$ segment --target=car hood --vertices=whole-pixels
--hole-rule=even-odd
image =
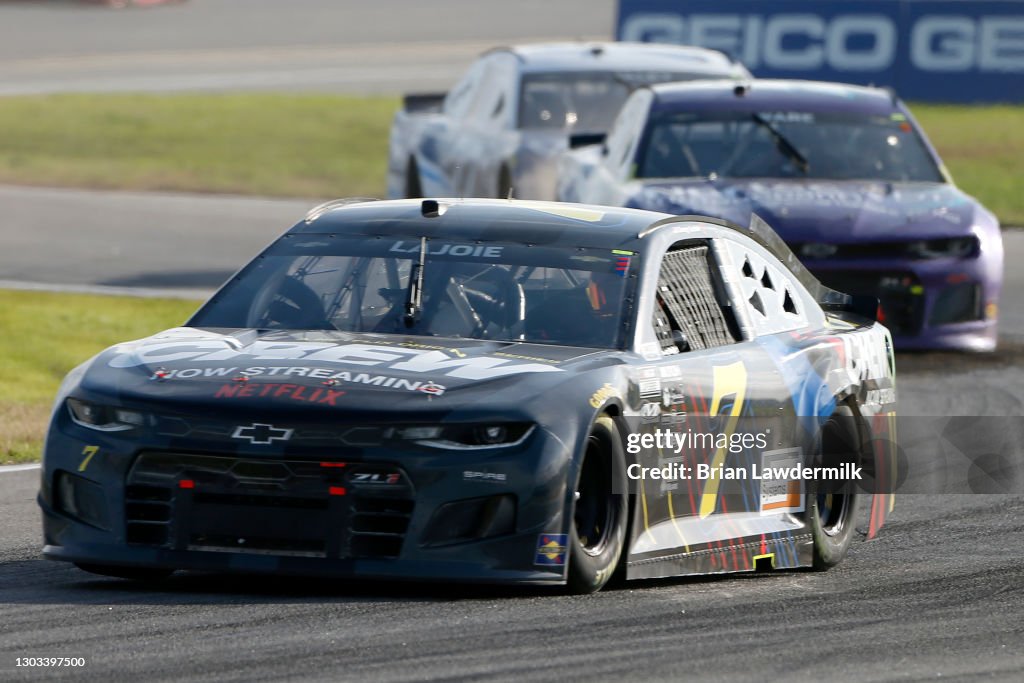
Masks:
[[[91,361],[78,387],[81,394],[108,397],[122,404],[179,404],[180,409],[241,410],[266,409],[278,412],[341,411],[353,414],[386,412],[445,411],[455,407],[480,406],[497,401],[513,405],[529,397],[544,393],[582,369],[607,365],[618,351],[494,341],[313,331],[217,330],[175,328],[152,337],[111,347]]]
[[[833,242],[896,241],[964,235],[971,232],[977,202],[952,185],[939,183],[891,183],[866,181],[679,179],[641,183],[632,197],[631,206],[670,213],[708,215],[748,226],[752,213],[760,216],[788,242]]]

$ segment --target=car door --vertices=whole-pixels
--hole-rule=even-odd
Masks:
[[[499,175],[502,164],[512,156],[515,149],[514,134],[512,130],[514,95],[514,84],[517,72],[516,56],[508,52],[493,52],[480,60],[481,71],[466,105],[458,110],[458,119],[453,118],[447,137],[444,171],[451,181],[455,196],[496,197],[499,191]]]
[[[466,153],[453,144],[461,138],[460,132],[480,85],[485,67],[484,60],[478,59],[447,94],[442,105],[442,114],[427,123],[420,137],[416,157],[417,169],[423,194],[427,196],[458,196],[453,173],[461,163],[461,155]]]
[[[654,435],[653,448],[642,448],[635,456],[641,478],[635,479],[637,498],[630,558],[630,576],[662,576],[680,573],[752,568],[753,554],[738,550],[764,534],[780,540],[803,527],[796,515],[803,509],[804,495],[783,484],[783,495],[749,476],[766,462],[787,462],[799,457],[791,440],[793,413],[786,383],[754,333],[746,310],[736,302],[739,290],[729,272],[722,270],[721,252],[711,240],[682,240],[671,243],[659,258],[660,266],[648,302],[649,317],[637,323],[648,362],[636,369],[636,390],[640,404],[639,415],[630,425],[631,430]],[[797,564],[797,548],[787,540],[774,550],[787,556],[780,564]],[[729,474],[746,472],[747,479],[730,479]]]

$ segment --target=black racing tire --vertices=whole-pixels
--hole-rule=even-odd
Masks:
[[[838,564],[845,556],[855,534],[855,528],[862,496],[857,494],[855,484],[848,483],[840,489],[832,490],[827,486],[809,493],[807,521],[813,538],[813,569],[820,571],[825,571]],[[847,409],[842,408],[826,422],[821,429],[819,454],[813,466],[831,466],[849,460],[859,461],[858,434],[853,416]]]
[[[417,163],[414,157],[410,159],[407,167],[405,185],[405,198],[419,198],[423,197],[422,186]]]
[[[838,564],[845,556],[854,535],[855,523],[860,506],[861,496],[855,493],[816,495],[811,500],[810,526],[814,542],[814,554],[813,569],[820,571],[825,571]],[[827,497],[827,502],[822,500]]]
[[[168,577],[175,572],[170,569],[151,568],[85,563],[73,563],[81,570],[94,574],[137,581],[157,581]]]
[[[572,523],[569,536],[569,560],[567,586],[571,593],[586,594],[598,591],[615,575],[625,550],[628,515],[628,495],[625,489],[625,459],[620,435],[613,419],[603,414],[592,426],[576,479]]]

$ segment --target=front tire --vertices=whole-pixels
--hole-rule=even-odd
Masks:
[[[593,593],[601,589],[614,575],[624,551],[628,513],[627,504],[628,496],[625,490],[625,461],[620,436],[612,417],[604,415],[596,420],[589,435],[574,489],[576,496],[573,508],[573,523],[570,530],[569,564],[567,584],[570,591],[579,594]]]

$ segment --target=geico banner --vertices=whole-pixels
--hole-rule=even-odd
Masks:
[[[1024,0],[683,0],[620,0],[617,34],[618,40],[694,44],[721,50],[742,61],[756,76],[829,80],[894,87],[904,99],[952,102],[1024,102]]]

